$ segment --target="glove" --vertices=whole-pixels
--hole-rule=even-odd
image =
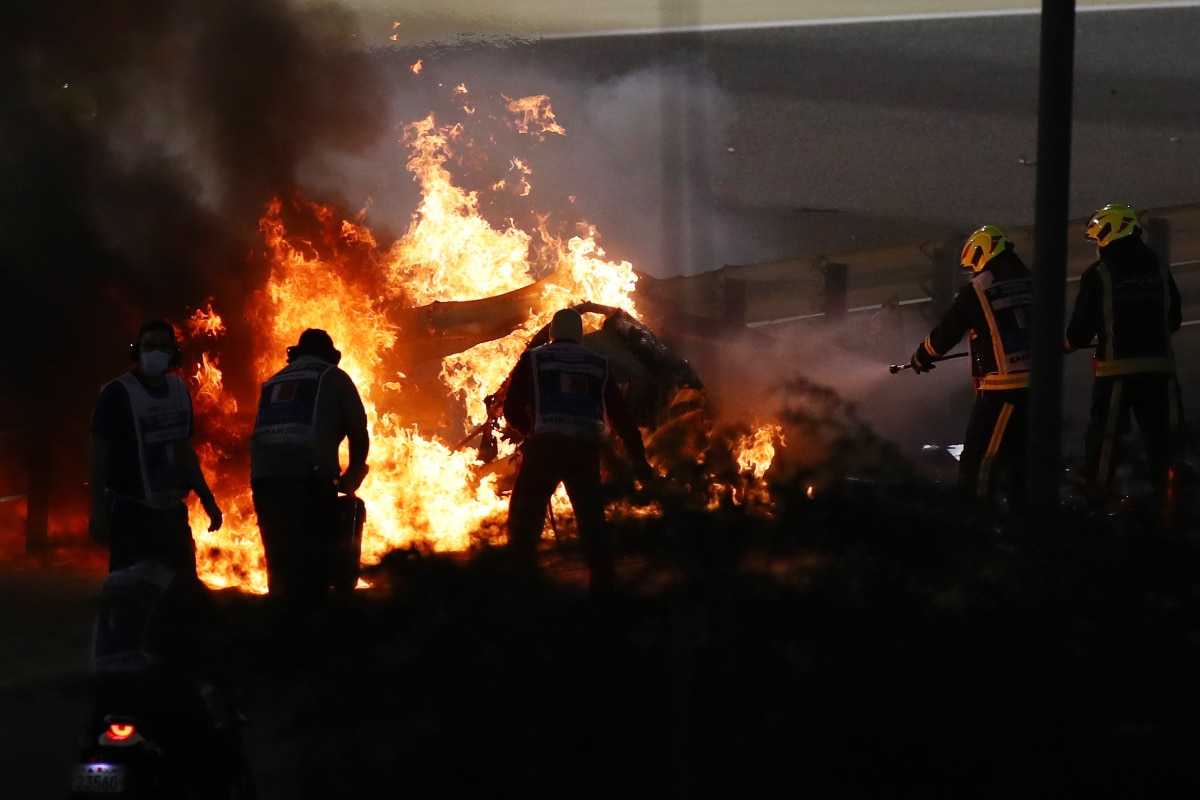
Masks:
[[[928,371],[935,369],[935,365],[931,362],[927,363],[921,359],[924,354],[924,347],[919,347],[913,354],[910,361],[911,367],[914,373],[918,374]]]
[[[213,532],[219,530],[223,523],[223,514],[216,502],[214,497],[210,495],[206,498],[202,498],[201,502],[210,522],[208,531]]]
[[[340,477],[337,482],[338,491],[344,494],[352,494],[359,488],[369,471],[369,465],[365,464],[349,466]]]

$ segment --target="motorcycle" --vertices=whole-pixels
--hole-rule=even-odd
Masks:
[[[72,767],[69,800],[85,800],[99,798],[126,798],[133,800],[253,800],[256,794],[253,777],[242,751],[239,729],[243,719],[211,684],[156,686],[140,677],[101,691],[81,741],[81,752]]]
[[[92,709],[70,777],[70,800],[104,797],[137,800],[252,800],[256,791],[243,751],[240,732],[242,719],[227,681],[218,678],[225,672],[207,657],[222,644],[215,628],[207,622],[207,597],[195,583],[177,581],[175,572],[162,564],[147,560],[111,572],[104,580],[97,600],[93,636]]]

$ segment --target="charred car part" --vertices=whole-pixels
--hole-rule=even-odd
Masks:
[[[670,422],[692,414],[702,413],[705,408],[705,392],[703,384],[690,364],[676,355],[644,324],[623,309],[587,302],[572,307],[582,314],[601,314],[606,318],[600,328],[584,334],[583,345],[608,358],[610,370],[640,428],[651,433]],[[520,436],[502,421],[502,408],[508,386],[506,381],[496,392],[486,397],[487,419],[456,444],[455,450],[467,446],[478,437],[480,460],[486,463],[493,461],[498,453],[498,437],[516,441]],[[528,344],[526,350],[549,343],[549,325],[545,325]]]

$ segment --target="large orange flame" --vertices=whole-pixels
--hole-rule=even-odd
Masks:
[[[756,478],[762,478],[773,461],[775,453],[775,444],[777,440],[782,447],[785,443],[782,426],[776,423],[769,423],[758,428],[751,433],[739,438],[734,447],[734,455],[741,471],[750,473]]]
[[[333,208],[299,199],[271,201],[260,223],[271,274],[243,311],[254,333],[253,376],[259,383],[283,366],[285,350],[309,326],[328,331],[343,354],[340,366],[355,380],[367,409],[371,441],[370,474],[358,492],[367,506],[362,561],[375,564],[386,552],[413,544],[441,551],[462,551],[478,541],[498,541],[506,503],[494,472],[484,468],[467,434],[488,420],[487,397],[498,390],[521,351],[557,309],[586,301],[621,309],[638,318],[633,298],[637,278],[630,263],[608,261],[589,225],[565,240],[551,233],[543,216],[529,233],[512,223],[498,229],[481,216],[477,195],[456,185],[447,166],[455,152],[467,147],[463,125],[439,125],[432,115],[407,126],[408,167],[420,185],[422,198],[406,232],[388,248],[381,247],[361,218],[344,219]],[[193,497],[192,517],[200,574],[208,585],[261,593],[267,590],[265,566],[248,484],[248,442],[256,398],[237,399],[225,384],[218,354],[226,325],[210,301],[188,320],[187,337],[203,341],[205,350],[190,378],[196,402],[201,461],[225,514],[225,527],[210,534],[205,515]],[[447,330],[424,313],[440,304],[503,297],[518,305],[519,315],[501,331],[472,330],[461,348],[446,345]],[[768,425],[735,444],[733,455],[748,483],[761,479],[782,439],[778,426]],[[540,138],[566,134],[543,95],[516,100],[504,98],[515,131]],[[520,183],[516,196],[528,196],[529,164],[515,157],[509,162]],[[501,444],[500,459],[510,456],[511,445]],[[554,506],[563,511],[566,501],[560,491]],[[462,98],[469,93],[462,84],[452,90]]]
[[[407,166],[421,184],[422,200],[407,232],[385,252],[361,221],[340,219],[334,209],[313,203],[272,201],[260,224],[272,272],[245,312],[255,334],[254,375],[261,382],[282,366],[285,349],[309,326],[326,329],[344,355],[340,365],[357,383],[368,412],[371,438],[370,475],[359,491],[367,507],[362,560],[374,564],[387,552],[416,542],[436,550],[463,550],[475,540],[497,538],[506,501],[498,494],[494,476],[481,476],[476,449],[449,445],[487,418],[484,398],[498,389],[527,341],[563,306],[590,301],[621,308],[637,317],[632,297],[637,279],[629,262],[607,262],[591,228],[563,242],[540,224],[532,235],[512,225],[497,230],[480,215],[477,196],[456,186],[446,165],[464,131],[461,125],[438,126],[432,115],[408,126],[405,142],[412,153]],[[192,515],[201,575],[211,587],[236,586],[253,593],[266,591],[265,570],[248,488],[245,448],[249,422],[238,410],[255,404],[237,401],[223,384],[218,358],[205,352],[192,378],[199,417],[205,417],[214,433],[198,450],[225,512],[225,527],[210,534],[198,503]],[[437,371],[452,405],[432,431],[415,425],[404,412],[421,390],[397,364],[397,352],[431,331],[405,330],[388,314],[394,309],[491,297],[534,286],[524,320],[509,333],[443,358]],[[532,134],[562,133],[544,97],[508,102],[519,129]],[[211,303],[190,319],[189,334],[219,339],[225,328]],[[298,212],[306,217],[305,234],[289,231],[285,218]],[[522,181],[532,171],[520,162]]]

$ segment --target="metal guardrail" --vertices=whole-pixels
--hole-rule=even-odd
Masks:
[[[961,283],[960,249],[970,230],[960,236],[922,240],[878,247],[746,265],[730,265],[700,275],[662,279],[640,276],[638,290],[664,306],[676,308],[691,315],[761,327],[786,322],[881,309],[886,306],[932,305],[935,310],[947,307]],[[1200,266],[1200,203],[1148,209],[1140,214],[1149,244],[1178,274]],[[1071,220],[1066,269],[1067,281],[1075,281],[1096,258],[1095,247],[1082,236],[1087,219]],[[1028,264],[1034,251],[1032,226],[1004,228]],[[1185,318],[1200,316],[1200,285],[1190,307],[1185,292]]]

